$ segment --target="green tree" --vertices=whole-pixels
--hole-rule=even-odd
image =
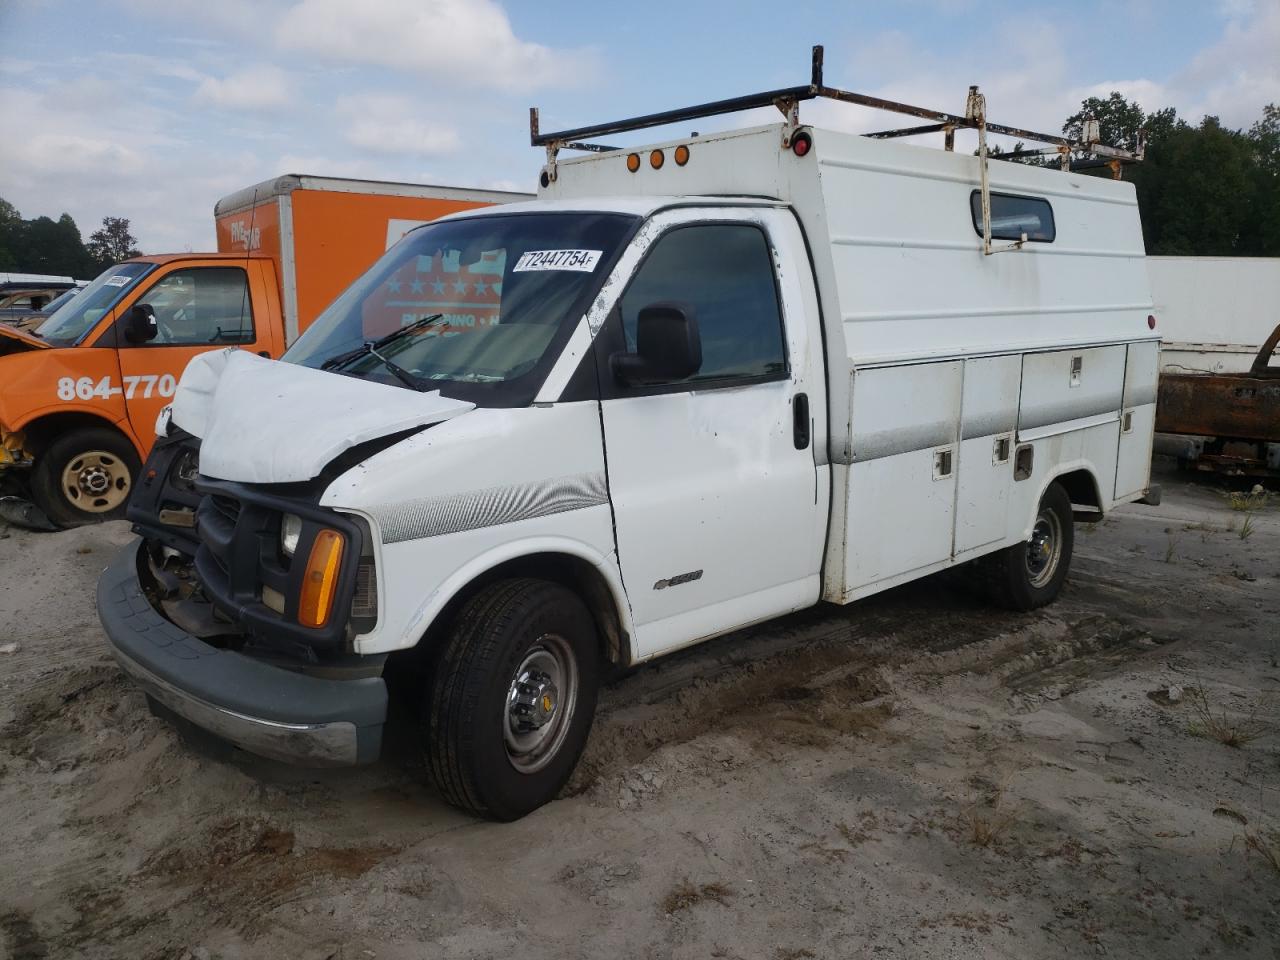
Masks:
[[[1256,231],[1253,240],[1263,255],[1274,256],[1280,255],[1280,107],[1273,103],[1264,108],[1263,118],[1251,127],[1247,136],[1255,153],[1254,186]]]
[[[0,198],[0,271],[13,272],[19,269],[17,253],[21,248],[24,223],[19,212],[12,204]]]
[[[61,275],[68,275],[82,278],[92,273],[93,265],[86,253],[78,228],[70,215],[63,213],[57,221],[45,216],[26,221],[20,251],[17,257],[21,271],[35,273]]]
[[[137,240],[130,232],[130,219],[106,216],[103,220],[102,227],[91,235],[87,247],[89,254],[99,267],[103,269],[121,261],[140,255],[140,250],[136,248]]]
[[[1068,136],[1081,138],[1085,119],[1097,118],[1103,143],[1134,150],[1145,130],[1146,146],[1145,162],[1126,167],[1124,176],[1134,183],[1142,217],[1147,253],[1158,255],[1280,255],[1280,111],[1272,104],[1247,133],[1224,127],[1216,117],[1206,117],[1194,127],[1179,118],[1172,107],[1149,112],[1114,91],[1106,98],[1086,98],[1079,111],[1067,118],[1062,131]],[[1110,169],[1102,168],[1094,174],[1110,177]]]
[[[1198,127],[1181,126],[1150,148],[1141,170],[1134,172],[1148,253],[1164,255],[1260,255],[1256,240],[1255,181],[1253,175],[1253,152],[1246,137],[1222,126],[1217,117],[1206,117]]]

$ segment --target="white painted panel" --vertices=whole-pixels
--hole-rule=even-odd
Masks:
[[[1074,421],[1086,421],[1091,425],[1097,422],[1093,418],[1110,415],[1118,419],[1124,382],[1125,345],[1026,354],[1024,358],[1018,426],[1020,434]]]
[[[854,376],[852,407],[853,462],[862,462],[925,448],[934,448],[956,443],[961,395],[962,360],[857,370]]]
[[[853,391],[853,463],[849,469],[845,530],[845,593],[951,557],[963,361],[864,369],[855,373]],[[948,453],[952,462],[947,476],[938,476],[937,457]]]
[[[1014,482],[1011,490],[1006,545],[1029,538],[1043,492],[1055,477],[1078,471],[1087,472],[1097,487],[1105,505],[1109,506],[1110,478],[1114,477],[1119,424],[1117,420],[1111,422],[1039,439],[1031,444],[1034,453],[1032,475],[1026,479]]]
[[[1260,346],[1278,322],[1274,306],[1280,302],[1280,258],[1244,257],[1149,257],[1146,261],[1158,330],[1164,341],[1163,366],[1214,372],[1242,372],[1248,369]]]
[[[1128,344],[1124,390],[1114,495],[1117,500],[1147,489],[1149,480],[1158,378],[1159,352],[1158,345],[1153,343]]]
[[[606,400],[603,405],[610,492],[614,507],[619,560],[634,615],[639,653],[644,658],[700,637],[675,635],[671,624],[696,623],[706,636],[761,618],[750,596],[804,580],[812,603],[818,598],[822,536],[813,518],[821,511],[812,450],[794,448],[791,407],[794,384],[785,381],[734,388]],[[714,607],[730,620],[717,623],[697,616],[685,621],[671,619]],[[792,593],[784,590],[787,606],[774,614],[790,609]]]
[[[848,553],[846,563],[846,591],[855,590],[951,557],[955,475],[943,480],[934,479],[934,449],[923,449],[850,465],[850,502],[847,509],[848,527],[844,534]]]
[[[959,555],[1002,539],[1006,534],[1009,491],[1013,482],[1013,434],[1017,417],[1022,360],[1020,355],[968,360],[965,365],[955,526],[954,553]],[[1004,451],[997,451],[999,441],[1004,441]]]

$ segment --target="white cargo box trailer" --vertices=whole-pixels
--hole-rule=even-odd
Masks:
[[[485,816],[515,818],[556,796],[585,742],[600,675],[822,600],[844,603],[957,564],[980,559],[996,599],[1017,610],[1052,602],[1069,570],[1075,518],[1096,520],[1117,504],[1155,494],[1148,484],[1158,350],[1135,196],[1130,184],[801,126],[797,102],[820,95],[884,108],[886,102],[822,86],[818,56],[811,85],[555,135],[532,133],[549,151],[538,200],[452,216],[411,232],[314,323],[280,363],[233,351],[193,361],[147,469],[157,482],[129,513],[148,538],[113,562],[99,586],[99,612],[122,666],[168,708],[260,754],[313,763],[363,763],[377,755],[385,712],[387,655],[416,648],[427,665],[425,746],[434,780],[450,801]],[[784,108],[785,122],[621,151],[580,142],[582,138],[773,103]],[[1069,167],[1087,153],[1112,161],[1137,159],[1121,150],[988,124],[981,95],[972,89],[963,117],[891,103],[947,137],[963,127],[1041,141]],[[464,325],[432,312],[371,343],[364,332],[413,287],[486,298],[489,312]],[[152,603],[176,568],[201,585],[193,600]],[[166,526],[167,499],[195,503],[195,530]],[[577,160],[559,156],[573,145],[593,152]],[[195,659],[166,656],[172,642]]]
[[[1147,261],[1155,313],[1162,338],[1161,369],[1174,373],[1242,373],[1249,370],[1263,342],[1280,322],[1280,258],[1148,256]]]

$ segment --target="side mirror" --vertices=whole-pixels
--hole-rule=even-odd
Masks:
[[[641,309],[637,315],[636,353],[613,354],[611,362],[615,377],[623,383],[670,382],[683,380],[698,372],[702,362],[701,342],[694,307],[689,304],[669,301],[655,303]]]
[[[124,324],[124,332],[125,338],[129,343],[138,344],[149,342],[155,339],[158,334],[158,327],[153,308],[148,304],[140,303],[133,306]]]

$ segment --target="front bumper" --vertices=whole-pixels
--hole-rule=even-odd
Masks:
[[[307,766],[343,766],[370,762],[378,757],[387,710],[387,691],[381,677],[341,680],[313,677],[276,667],[232,651],[215,648],[179,629],[153,608],[142,589],[139,575],[142,541],[138,540],[121,549],[100,578],[97,592],[97,611],[120,666],[151,698],[200,727],[254,754]]]

